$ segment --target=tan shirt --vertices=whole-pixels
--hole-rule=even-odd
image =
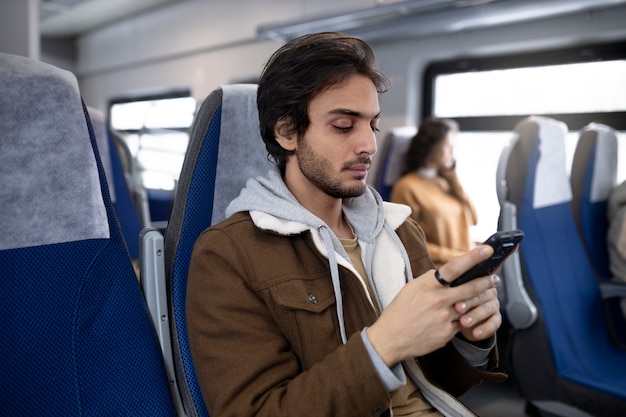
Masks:
[[[469,227],[477,223],[477,218],[474,206],[464,192],[456,176],[447,181],[441,177],[427,178],[421,176],[416,173],[412,173],[401,177],[394,186],[389,201],[408,205],[412,210],[411,217],[418,222],[424,232],[430,257],[437,267],[470,250],[474,245],[469,234]]]

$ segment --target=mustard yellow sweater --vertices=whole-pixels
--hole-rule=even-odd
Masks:
[[[453,171],[444,178],[440,176],[432,178],[427,178],[415,173],[406,174],[397,181],[393,188],[390,198],[392,202],[406,204],[412,208],[412,217],[417,221],[424,231],[430,256],[434,263],[438,267],[471,249],[474,245],[469,236],[469,227],[477,223],[477,217],[474,205],[465,193],[455,173]]]

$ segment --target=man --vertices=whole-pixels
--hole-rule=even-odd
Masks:
[[[492,253],[491,247],[481,246],[434,271],[420,227],[410,219],[410,207],[384,202],[365,182],[376,146],[375,134],[380,114],[378,95],[386,90],[387,80],[374,68],[373,52],[364,41],[333,32],[303,36],[284,45],[270,58],[260,79],[257,99],[262,137],[277,167],[266,176],[251,180],[227,209],[228,219],[204,232],[196,243],[190,266],[187,299],[187,325],[194,364],[210,414],[215,417],[234,416],[375,416],[382,415],[409,416],[474,415],[454,398],[484,380],[500,381],[506,376],[488,371],[496,367],[495,334],[501,322],[496,291],[497,276],[483,277],[453,288],[444,285]]]

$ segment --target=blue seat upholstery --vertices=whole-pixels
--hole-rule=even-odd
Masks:
[[[507,159],[502,170],[506,187],[505,200],[515,206],[517,226],[525,232],[525,238],[519,247],[524,285],[538,311],[537,319],[528,327],[515,330],[510,339],[510,357],[513,376],[522,394],[540,409],[562,416],[609,416],[626,415],[626,351],[618,349],[610,340],[603,314],[601,294],[590,262],[578,233],[571,209],[571,191],[565,163],[565,125],[552,119],[541,117],[530,117],[520,122],[515,128],[515,138],[506,150]]]
[[[195,241],[202,231],[225,218],[225,209],[229,202],[238,195],[248,178],[266,172],[271,166],[260,134],[256,102],[256,85],[248,84],[220,86],[205,99],[195,118],[186,157],[183,165],[171,215],[165,237],[165,272],[170,306],[174,361],[181,398],[187,415],[204,416],[208,415],[197,380],[188,343],[185,314],[185,303],[189,262]]]
[[[88,114],[82,103],[76,79],[71,73],[22,57],[0,54],[0,169],[0,303],[3,313],[0,329],[0,366],[3,376],[0,385],[0,416],[85,416],[89,415],[172,416],[174,412],[156,336],[111,203]]]
[[[175,191],[158,189],[147,189],[146,191],[150,220],[152,225],[163,231],[166,230],[169,218],[171,213]]]
[[[626,321],[619,306],[621,298],[626,296],[626,286],[611,281],[607,241],[609,227],[607,214],[608,202],[610,195],[617,183],[618,148],[616,131],[607,125],[592,123],[581,129],[571,168],[572,208],[577,227],[596,275],[604,297],[605,310],[609,331],[614,343],[626,350]]]
[[[384,142],[384,146],[381,154],[380,165],[375,181],[375,187],[384,200],[389,200],[393,186],[400,176],[404,166],[404,157],[410,144],[410,141],[417,132],[417,128],[410,126],[393,128],[386,136]]]

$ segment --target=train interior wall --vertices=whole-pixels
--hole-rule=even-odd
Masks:
[[[258,39],[256,33],[257,25],[304,18],[324,12],[367,6],[370,1],[352,0],[322,2],[277,0],[270,3],[240,0],[180,1],[84,34],[75,40],[75,54],[64,52],[52,42],[43,42],[42,59],[68,65],[76,73],[86,104],[105,111],[111,98],[132,94],[142,95],[186,86],[199,104],[219,84],[256,79],[269,55],[280,45],[279,41]],[[379,67],[392,80],[392,89],[382,97],[381,140],[386,131],[393,127],[416,124],[421,110],[422,76],[425,68],[430,61],[465,56],[471,51],[472,56],[489,55],[547,49],[588,43],[626,39],[626,5],[622,4],[610,8],[512,24],[505,24],[446,33],[434,29],[432,35],[422,35],[409,39],[382,38],[370,40],[377,56]],[[441,25],[449,23],[443,15]]]

